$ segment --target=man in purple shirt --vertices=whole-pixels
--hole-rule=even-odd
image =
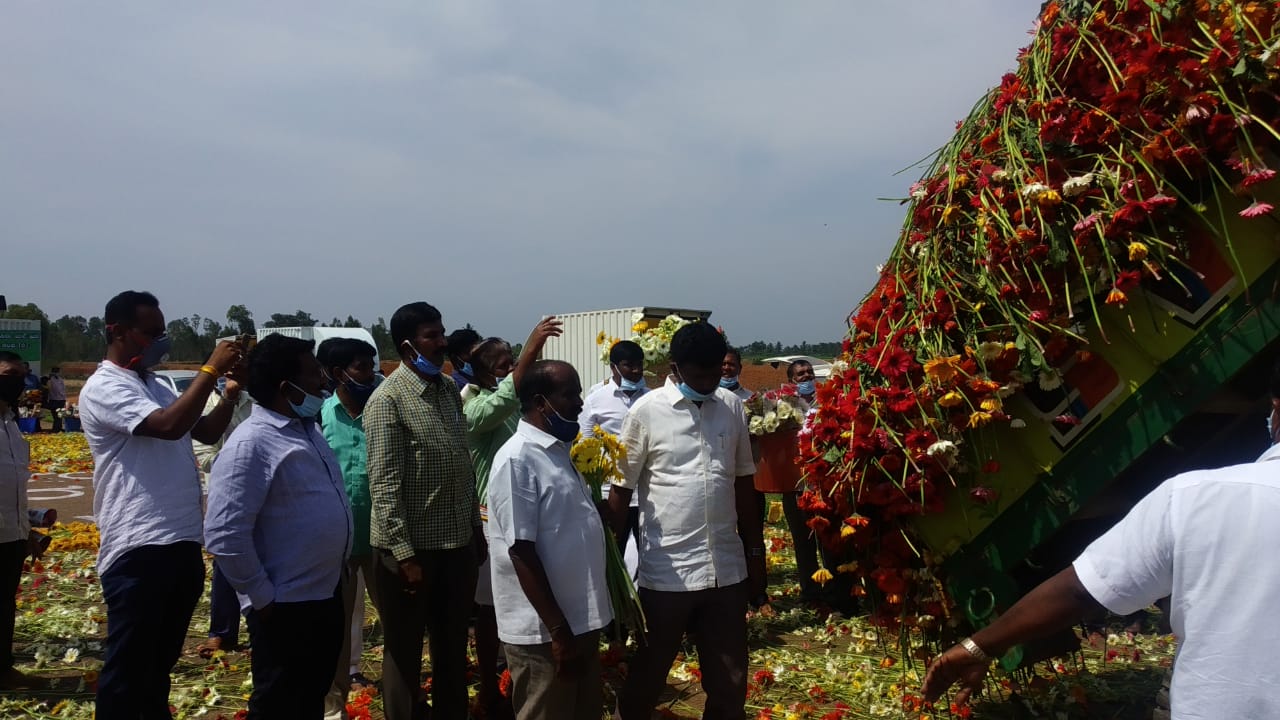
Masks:
[[[248,707],[248,719],[322,717],[325,697],[335,674],[345,628],[339,585],[352,544],[353,522],[339,463],[314,420],[323,402],[324,378],[309,341],[272,334],[258,343],[249,356],[249,392],[258,405],[227,442],[215,462],[210,478],[205,534],[206,546],[239,596],[251,637],[253,690]]]

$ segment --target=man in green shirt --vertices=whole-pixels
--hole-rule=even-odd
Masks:
[[[523,348],[518,363],[514,359],[511,346],[500,338],[487,338],[468,350],[474,380],[461,390],[470,452],[476,474],[477,490],[483,516],[486,505],[489,474],[496,453],[514,433],[519,421],[520,403],[516,393],[524,375],[538,358],[547,339],[561,335],[561,322],[548,315],[536,325]],[[489,565],[486,559],[480,567],[475,596],[476,608],[476,644],[481,686],[481,701],[490,720],[498,720],[512,715],[509,703],[502,702],[497,673],[498,635]]]
[[[337,338],[327,349],[325,374],[334,383],[335,391],[323,404],[320,415],[322,431],[338,461],[352,513],[354,527],[352,549],[342,587],[342,596],[345,615],[343,648],[325,709],[326,720],[340,720],[346,717],[345,708],[354,677],[349,661],[352,655],[352,637],[358,637],[359,627],[363,625],[363,612],[354,611],[365,606],[360,579],[376,602],[377,592],[374,577],[371,546],[369,541],[371,506],[363,414],[367,402],[380,380],[374,369],[375,348],[366,342],[351,338]],[[353,633],[353,622],[359,623]]]
[[[424,631],[429,637],[432,666],[432,716],[440,719],[466,718],[468,701],[466,654],[469,616],[473,605],[478,565],[488,552],[481,525],[474,471],[468,447],[458,385],[441,373],[447,341],[440,311],[423,301],[400,307],[391,318],[390,332],[403,362],[374,392],[365,408],[363,422],[367,438],[371,511],[370,540],[374,556],[378,609],[386,632],[382,680],[386,720],[412,720],[418,703]]]

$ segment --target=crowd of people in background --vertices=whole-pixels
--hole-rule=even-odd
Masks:
[[[197,650],[204,657],[237,648],[243,616],[252,649],[248,718],[344,718],[350,689],[371,683],[359,670],[366,592],[384,629],[381,688],[388,720],[468,717],[468,634],[474,630],[485,718],[599,718],[604,701],[600,672],[601,633],[615,621],[605,577],[605,533],[638,550],[633,572],[648,627],[635,644],[615,712],[623,720],[647,720],[660,699],[671,664],[686,637],[697,647],[707,718],[741,720],[747,691],[747,612],[767,604],[763,502],[753,481],[757,458],[746,420],[740,356],[709,323],[686,324],[671,339],[669,375],[655,388],[646,383],[643,351],[634,342],[620,341],[609,352],[609,377],[584,391],[578,372],[565,362],[538,359],[546,342],[563,330],[555,317],[541,319],[516,355],[507,341],[466,329],[448,335],[440,311],[423,301],[400,306],[389,324],[401,363],[384,379],[373,345],[341,337],[320,344],[279,335],[221,342],[182,394],[151,373],[168,352],[164,315],[151,294],[129,290],[106,303],[107,357],[80,390],[80,417],[94,460],[94,512],[101,539],[97,567],[107,611],[105,658],[97,689],[98,718],[169,718],[170,673],[179,657],[205,581],[204,550],[213,556],[208,638]],[[1171,621],[1184,643],[1174,675],[1175,706],[1252,717],[1273,716],[1280,705],[1239,679],[1236,667],[1262,664],[1277,628],[1264,604],[1251,605],[1230,589],[1255,553],[1270,541],[1280,494],[1267,462],[1280,456],[1274,447],[1254,464],[1178,476],[1162,485],[1064,571],[982,630],[933,661],[923,691],[931,700],[956,681],[963,685],[959,702],[981,687],[992,656],[1095,612],[1131,612],[1172,594]],[[12,418],[32,376],[17,355],[0,351],[0,496],[14,499],[0,504],[0,686],[22,687],[12,652],[14,596],[25,558],[37,554],[26,506],[28,447]],[[600,432],[615,434],[626,452],[605,500],[596,502],[569,455],[574,439]],[[816,599],[817,588],[805,582],[821,559],[789,490],[780,501],[795,541],[803,599]],[[800,399],[815,402],[813,366],[797,361],[786,372]],[[57,368],[49,378],[50,404],[66,400]],[[430,693],[423,684],[423,643],[430,649]],[[511,673],[510,693],[499,691],[498,676],[503,666]],[[1277,374],[1270,423],[1280,413],[1280,378]]]
[[[752,479],[755,465],[742,403],[751,393],[737,381],[741,359],[706,322],[683,327],[672,338],[670,374],[660,387],[649,388],[640,346],[620,341],[611,352],[609,378],[585,391],[571,364],[539,359],[544,343],[562,332],[558,319],[546,317],[534,327],[517,357],[508,342],[466,328],[447,335],[440,311],[422,301],[401,306],[389,324],[401,363],[383,378],[372,345],[344,337],[313,343],[279,335],[222,341],[181,394],[154,375],[170,346],[159,301],[149,293],[128,290],[106,303],[107,357],[79,391],[80,418],[94,461],[94,511],[101,539],[98,570],[107,609],[107,640],[96,700],[99,718],[167,717],[170,681],[205,583],[204,550],[213,557],[208,635],[196,650],[204,658],[238,649],[243,619],[252,653],[248,718],[343,718],[350,689],[372,682],[358,670],[366,592],[384,629],[381,690],[388,719],[464,718],[468,711],[467,639],[473,627],[486,718],[596,718],[604,704],[598,663],[601,632],[615,622],[605,579],[605,532],[639,551],[633,570],[648,622],[616,711],[624,719],[649,717],[681,640],[688,634],[701,653],[708,718],[742,718],[746,688],[746,612],[766,602],[763,521]],[[569,457],[576,436],[615,433],[627,450],[617,485],[598,503]],[[8,463],[0,463],[0,480],[25,492],[26,445],[8,417],[30,381],[17,356],[0,358]],[[0,546],[4,582],[16,581],[28,549],[25,519],[5,517]],[[55,369],[47,403],[65,402],[65,386]],[[423,684],[424,642],[430,650],[430,693]],[[8,657],[5,686],[24,683]],[[504,666],[511,674],[510,692],[501,692],[497,681]]]

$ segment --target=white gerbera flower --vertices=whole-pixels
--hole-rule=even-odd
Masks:
[[[1040,388],[1046,391],[1050,391],[1061,387],[1063,383],[1061,376],[1056,371],[1040,371],[1038,378],[1038,383]]]
[[[1093,172],[1087,174],[1070,178],[1063,183],[1062,192],[1063,196],[1070,198],[1075,197],[1084,193],[1092,186],[1094,178]]]

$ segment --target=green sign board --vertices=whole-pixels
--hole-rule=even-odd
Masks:
[[[41,332],[39,328],[26,330],[0,329],[0,350],[16,353],[24,360],[34,363],[41,362]]]

